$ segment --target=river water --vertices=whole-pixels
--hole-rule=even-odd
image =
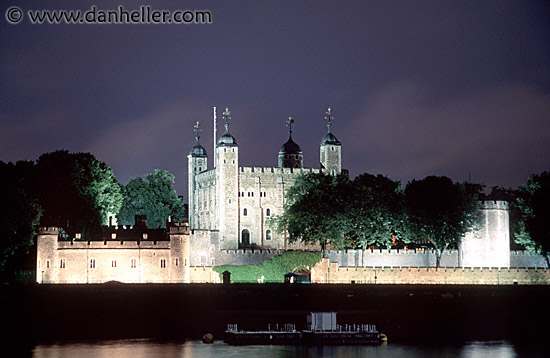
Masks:
[[[509,358],[526,356],[531,357],[543,357],[542,351],[538,353],[528,349],[521,350],[507,341],[475,342],[469,342],[462,345],[452,346],[420,346],[393,344],[377,346],[331,346],[317,347],[295,346],[230,346],[220,341],[208,345],[198,341],[187,341],[183,343],[171,343],[146,340],[118,340],[89,343],[67,343],[48,345],[39,345],[34,348],[31,356],[38,358],[62,358],[66,357],[99,358],[138,358],[153,357],[157,358],[194,357],[207,358],[211,357],[238,358],[258,357],[267,358],[306,357],[360,357],[383,358],[387,357],[428,358],[450,357],[471,358]]]

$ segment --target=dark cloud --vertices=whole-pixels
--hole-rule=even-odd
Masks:
[[[364,171],[385,174],[405,181],[414,178],[420,179],[433,174],[450,176],[457,180],[466,181],[470,173],[473,181],[490,185],[517,186],[524,182],[529,174],[547,170],[550,164],[550,95],[525,86],[509,86],[473,91],[467,95],[433,104],[430,100],[436,89],[409,82],[394,84],[376,94],[366,104],[362,113],[346,131],[346,138],[352,138],[346,150],[345,163],[354,163],[353,173]]]

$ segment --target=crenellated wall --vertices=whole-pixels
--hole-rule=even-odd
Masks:
[[[341,284],[345,283],[368,284],[472,284],[495,285],[545,285],[550,284],[550,270],[546,269],[526,268],[499,268],[478,267],[472,268],[452,267],[442,267],[438,268],[428,267],[387,267],[382,266],[368,267],[340,267],[337,263],[329,262],[329,258],[324,258],[311,269],[311,283],[318,283]]]
[[[189,228],[186,223],[170,223],[167,237],[164,230],[148,230],[142,227],[134,230],[121,228],[117,229],[109,227],[104,229],[104,234],[110,234],[111,239],[88,241],[73,240],[69,241],[58,239],[58,228],[40,228],[37,237],[37,270],[36,281],[40,283],[98,283],[110,281],[116,281],[132,283],[161,282],[189,282]],[[125,241],[119,238],[125,237],[129,239],[132,232],[134,236],[132,240]],[[161,238],[161,240],[149,240],[152,238]]]

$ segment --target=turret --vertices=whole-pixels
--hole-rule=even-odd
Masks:
[[[227,107],[222,115],[223,117],[225,130],[224,134],[218,139],[216,147],[216,179],[218,191],[217,195],[219,226],[218,226],[220,238],[220,249],[237,249],[239,241],[239,226],[232,223],[238,223],[238,216],[239,212],[237,196],[238,190],[238,145],[235,139],[229,132],[230,111]]]
[[[56,227],[39,227],[37,234],[37,262],[36,281],[39,283],[56,283],[58,279],[58,275],[59,267],[65,263],[58,262],[58,253],[57,249],[58,245],[58,239],[59,229]]]
[[[288,118],[287,124],[289,136],[287,141],[280,149],[278,156],[278,168],[303,168],[303,153],[299,145],[294,142],[292,138],[292,126],[295,120],[291,117]]]
[[[335,136],[335,135],[331,133],[332,121],[334,118],[332,109],[329,107],[326,113],[325,120],[327,120],[327,125],[328,131],[322,139],[320,145],[320,158],[321,170],[330,174],[335,175],[341,173],[341,144]]]
[[[196,144],[191,150],[188,156],[188,194],[189,196],[188,205],[189,225],[192,230],[198,228],[196,220],[197,214],[197,200],[195,180],[196,175],[207,170],[207,152],[199,143],[201,130],[199,121],[194,127],[196,142]]]
[[[478,230],[467,233],[462,239],[459,245],[459,266],[466,267],[510,267],[510,247],[509,224],[509,203],[505,201],[482,201],[480,204],[481,226]]]

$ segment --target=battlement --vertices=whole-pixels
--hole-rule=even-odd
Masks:
[[[37,233],[40,235],[58,235],[59,233],[59,228],[57,227],[40,227],[37,229]]]
[[[485,201],[480,201],[480,209],[485,210],[509,210],[509,204],[507,201],[497,200],[483,200]]]
[[[170,249],[170,241],[129,241],[106,240],[104,241],[59,241],[57,246],[59,250],[74,249],[80,249],[84,250],[95,249],[114,249],[118,250],[137,249]]]
[[[170,234],[190,235],[190,231],[189,224],[186,222],[170,222],[168,226],[168,230]]]
[[[240,167],[240,172],[248,174],[251,173],[259,173],[280,174],[303,173],[319,173],[319,169],[301,168],[289,168],[267,167]]]
[[[284,250],[274,249],[238,249],[234,250],[220,250],[219,254],[222,255],[261,255],[270,254],[277,255],[281,254]]]

